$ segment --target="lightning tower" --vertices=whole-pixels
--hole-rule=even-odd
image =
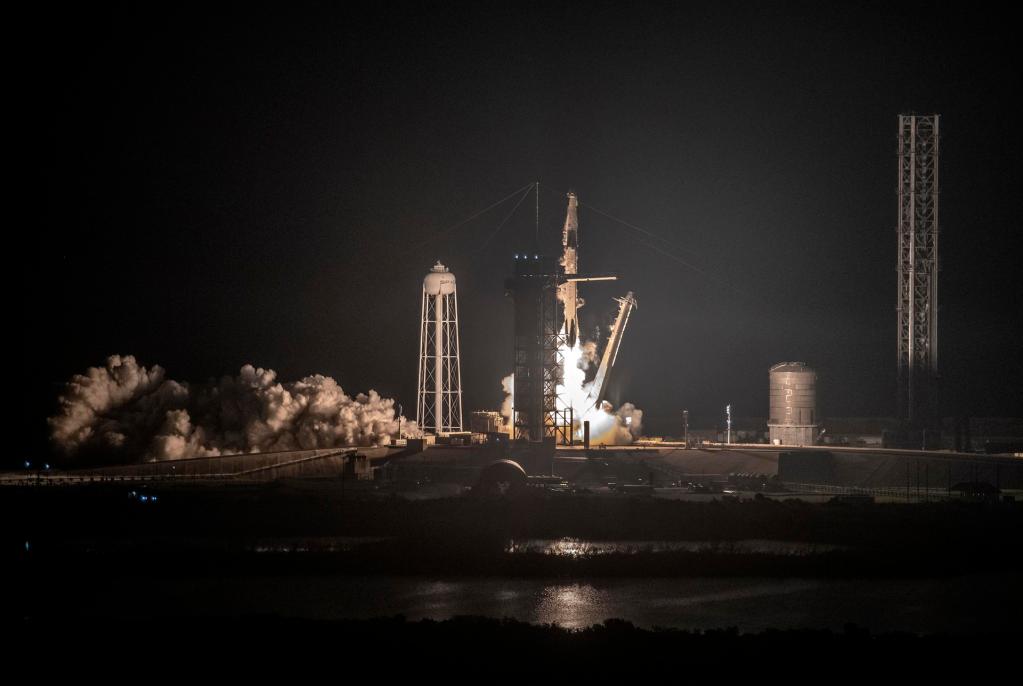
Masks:
[[[417,421],[422,429],[438,435],[462,431],[462,411],[456,278],[439,260],[424,279],[423,286],[417,405]]]
[[[899,115],[899,132],[898,305],[898,416],[912,432],[938,429],[938,330],[937,325],[939,206],[939,115]]]

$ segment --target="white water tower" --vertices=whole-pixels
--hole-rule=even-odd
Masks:
[[[439,260],[424,279],[423,284],[417,411],[417,421],[421,429],[438,436],[463,431],[461,391],[456,278]]]

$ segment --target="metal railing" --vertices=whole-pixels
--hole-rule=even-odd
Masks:
[[[99,483],[189,481],[194,480],[264,480],[280,469],[336,457],[346,458],[357,453],[359,448],[349,447],[338,449],[327,449],[241,455],[218,456],[145,463],[136,465],[109,467],[65,472],[52,470],[7,474],[0,478],[0,485],[27,485],[36,486]]]
[[[960,497],[957,491],[951,491],[947,488],[928,488],[913,486],[908,487],[902,486],[866,487],[843,486],[827,484],[818,484],[791,482],[779,482],[783,487],[789,491],[791,495],[810,494],[882,497],[912,501],[932,501],[947,500]]]

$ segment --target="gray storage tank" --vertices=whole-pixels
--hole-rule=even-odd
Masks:
[[[768,424],[771,444],[779,445],[814,445],[818,432],[816,401],[816,372],[801,362],[784,362],[772,366],[769,371],[770,405],[770,412]]]

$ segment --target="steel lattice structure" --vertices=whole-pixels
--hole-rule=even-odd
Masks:
[[[939,115],[899,115],[899,143],[898,298],[898,417],[912,426],[925,428],[934,424],[938,416],[938,331],[937,327],[939,208]]]
[[[439,261],[424,280],[421,310],[419,373],[417,400],[417,421],[421,428],[439,435],[463,430],[456,279]]]
[[[514,340],[513,424],[515,439],[531,441],[557,440],[570,441],[570,425],[564,413],[557,410],[557,390],[563,379],[563,356],[560,349],[565,340],[557,295],[560,278],[557,267],[551,258],[540,255],[516,255],[515,276],[508,282],[508,289],[514,300],[515,317]]]

